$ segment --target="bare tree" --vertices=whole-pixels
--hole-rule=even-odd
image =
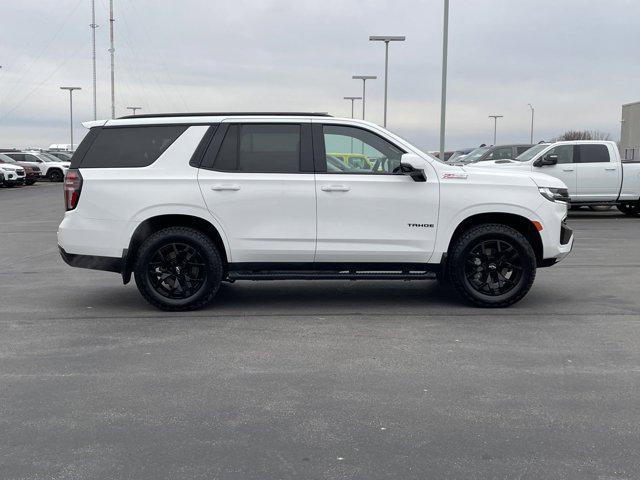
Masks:
[[[611,135],[607,133],[596,130],[570,130],[555,138],[551,141],[561,141],[584,140],[611,140]]]

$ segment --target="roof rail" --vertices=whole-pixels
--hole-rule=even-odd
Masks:
[[[182,117],[215,116],[311,116],[328,117],[332,116],[325,112],[197,112],[193,113],[183,112],[177,113],[160,113],[144,114],[128,115],[117,118],[120,119],[149,118],[176,117]]]

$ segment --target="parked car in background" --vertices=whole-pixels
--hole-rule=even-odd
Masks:
[[[456,152],[452,151],[445,151],[444,154],[444,160],[445,162],[449,160],[451,156]],[[432,152],[428,152],[428,153],[436,158],[440,159],[440,152],[438,151],[430,151]]]
[[[11,187],[19,185],[23,185],[25,181],[25,169],[18,165],[10,163],[0,163],[0,168],[3,172],[4,177],[3,184],[4,186]]]
[[[360,169],[366,169],[370,171],[372,170],[374,164],[369,158],[369,157],[363,154],[351,153],[328,153],[326,154],[339,159],[349,168]]]
[[[567,185],[572,206],[616,206],[626,215],[640,216],[640,161],[622,161],[616,143],[609,141],[565,141],[551,144],[539,144],[512,160],[495,160],[475,163],[468,169],[487,167],[539,172],[556,177]]]
[[[466,148],[464,149],[457,150],[445,161],[452,163],[456,163],[456,161],[459,161],[474,150],[476,148]]]
[[[507,159],[513,159],[534,146],[530,144],[514,144],[512,145],[501,145],[480,147],[474,150],[464,157],[457,163],[466,164],[484,161]]]
[[[54,182],[62,182],[71,162],[61,161],[55,157],[51,157],[46,154],[41,152],[32,151],[18,152],[10,151],[8,152],[0,152],[19,162],[25,162],[39,167],[41,171],[41,175]]]
[[[17,165],[23,167],[25,170],[25,185],[31,185],[35,184],[37,180],[41,177],[41,171],[39,167],[31,164],[27,162],[19,162],[8,156],[0,153],[0,163]]]
[[[62,161],[69,162],[70,162],[72,157],[72,153],[70,152],[56,151],[46,151],[42,153],[46,153],[49,155],[53,156]]]
[[[118,272],[126,284],[134,274],[139,293],[151,304],[165,310],[189,310],[206,305],[214,297],[222,281],[294,279],[392,280],[443,279],[475,306],[505,307],[522,299],[531,288],[538,267],[549,267],[565,257],[572,248],[573,234],[564,221],[567,215],[566,189],[559,179],[531,172],[507,175],[489,169],[470,173],[463,168],[439,161],[383,128],[370,122],[315,114],[196,114],[152,115],[85,123],[91,128],[79,146],[64,183],[66,213],[57,233],[61,257],[71,266]],[[352,143],[363,144],[377,164],[364,172],[351,169],[330,152]]]

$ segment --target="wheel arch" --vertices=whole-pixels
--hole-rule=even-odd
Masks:
[[[150,235],[164,228],[178,226],[189,227],[201,231],[211,239],[219,250],[225,269],[228,264],[229,258],[228,249],[221,233],[210,221],[198,216],[183,214],[163,214],[150,217],[141,222],[136,228],[132,234],[123,264],[123,280],[125,284],[129,282],[138,250],[143,241]]]
[[[450,238],[447,249],[448,254],[456,240],[466,231],[470,228],[479,225],[492,223],[505,225],[513,228],[525,236],[533,248],[538,266],[542,265],[543,259],[543,242],[540,234],[533,222],[528,218],[518,214],[502,212],[487,212],[472,215],[466,218],[459,223]]]

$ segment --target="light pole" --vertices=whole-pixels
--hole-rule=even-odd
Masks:
[[[387,123],[387,109],[388,87],[388,61],[389,43],[392,41],[405,41],[407,37],[403,36],[370,36],[369,39],[371,41],[383,41],[385,44],[385,66],[384,89],[384,110],[383,125],[386,129]]]
[[[126,109],[131,110],[132,110],[134,117],[136,114],[136,110],[139,110],[143,108],[141,107],[127,106]]]
[[[531,112],[531,118],[530,137],[530,143],[533,144],[534,121],[534,114],[535,110],[531,103],[528,103],[529,108],[530,106]]]
[[[60,89],[69,91],[70,107],[70,150],[73,151],[73,107],[72,94],[74,90],[81,90],[81,87],[60,87]]]
[[[444,162],[445,142],[446,109],[447,68],[448,52],[448,34],[449,12],[449,0],[444,0],[443,34],[442,72],[441,93],[441,109],[440,132],[440,160]]]
[[[97,90],[96,57],[96,30],[99,26],[96,24],[95,13],[95,0],[92,0],[91,6],[92,22],[89,27],[92,29],[92,51],[93,85],[93,114],[94,120],[97,120]]]
[[[377,76],[369,75],[355,75],[351,77],[354,79],[358,79],[363,81],[362,105],[362,119],[365,120],[365,113],[366,91],[366,80],[370,80],[377,79]]]
[[[108,51],[110,52],[110,61],[111,99],[111,118],[115,118],[115,89],[114,56],[115,52],[114,43],[114,23],[115,21],[113,13],[113,0],[110,0],[110,6],[109,4],[110,12],[109,22],[110,28],[110,47]]]
[[[346,96],[342,98],[345,100],[350,100],[351,102],[351,117],[353,120],[354,116],[354,101],[356,100],[360,100],[363,98],[359,96]]]
[[[499,118],[503,118],[503,115],[489,115],[489,118],[493,118],[494,120],[494,132],[493,145],[497,144],[496,143],[497,125],[497,119]]]

